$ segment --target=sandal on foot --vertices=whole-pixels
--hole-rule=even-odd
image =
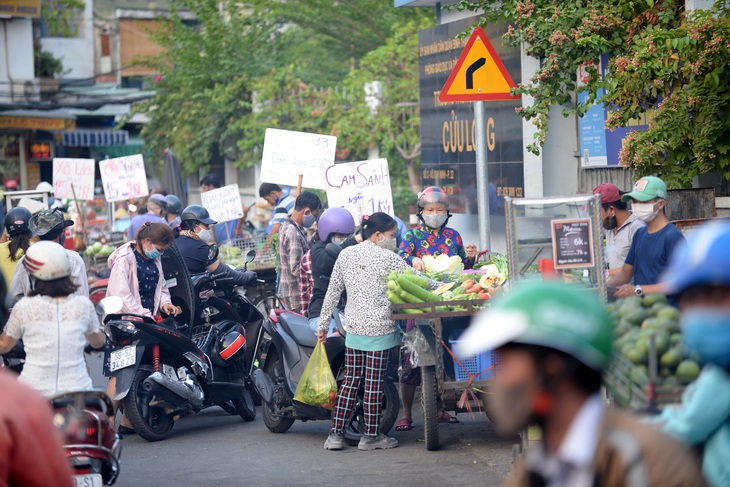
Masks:
[[[438,423],[443,424],[456,424],[461,422],[457,419],[458,418],[452,416],[446,412],[444,412],[439,416],[438,421]]]
[[[412,420],[406,418],[402,418],[397,422],[395,426],[395,430],[401,432],[408,431],[412,430],[412,424],[413,424]]]

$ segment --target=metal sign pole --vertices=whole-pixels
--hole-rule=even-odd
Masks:
[[[489,202],[488,159],[488,152],[486,130],[486,107],[484,101],[476,101],[474,105],[475,120],[476,164],[477,188],[478,198],[479,244],[479,250],[489,250],[491,245],[490,238],[490,213]]]

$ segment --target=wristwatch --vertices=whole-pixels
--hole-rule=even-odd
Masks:
[[[643,290],[641,286],[637,285],[635,288],[635,294],[638,296],[642,296],[643,294]]]

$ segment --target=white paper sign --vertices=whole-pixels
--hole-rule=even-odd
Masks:
[[[234,184],[220,188],[201,193],[201,200],[202,204],[208,211],[211,217],[218,222],[225,222],[239,219],[243,217],[243,211],[239,188],[238,184]]]
[[[90,200],[94,199],[95,174],[95,159],[58,158],[53,158],[53,178],[54,196],[59,199],[74,198],[74,194],[77,199],[82,200]]]
[[[372,214],[376,212],[384,212],[394,216],[392,195],[388,164],[387,159],[376,159],[364,161],[331,165],[326,171],[327,195],[329,207],[344,207],[350,211],[356,223],[360,222],[363,216]]]
[[[99,162],[104,192],[107,201],[112,202],[117,201],[121,201],[144,196],[149,194],[144,163],[142,155],[136,154],[134,155],[112,159],[102,160]]]
[[[302,186],[307,188],[326,189],[325,178],[325,170],[334,163],[337,138],[333,136],[283,130],[268,128],[266,132],[263,150],[261,172],[261,181],[297,187],[299,175],[303,175],[303,181]]]

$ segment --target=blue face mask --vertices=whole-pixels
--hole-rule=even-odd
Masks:
[[[702,362],[714,364],[726,368],[730,367],[730,312],[718,309],[712,310],[705,309],[688,312],[684,315],[682,333],[685,346],[691,353],[696,353]]]
[[[424,222],[429,228],[438,229],[442,227],[446,223],[448,216],[446,213],[440,214],[442,213],[437,213],[433,214],[424,214],[422,215]]]
[[[311,214],[304,215],[302,223],[303,228],[310,228],[316,221],[316,217],[315,215],[310,213]]]
[[[153,246],[151,251],[145,250],[145,253],[146,257],[152,260],[159,258],[162,254],[158,249]]]

